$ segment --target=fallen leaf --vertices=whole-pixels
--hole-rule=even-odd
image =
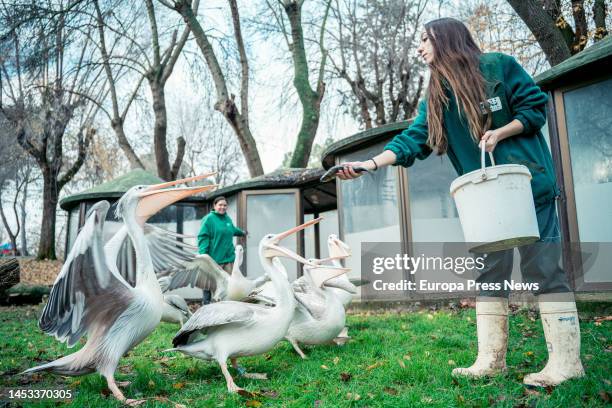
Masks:
[[[340,360],[340,358],[338,357],[334,357],[333,361],[334,365],[337,365]]]
[[[153,380],[149,380],[148,385],[149,388],[155,388],[156,385],[154,381]]]
[[[402,368],[406,368],[406,365],[403,360],[399,359],[398,358],[398,363]]]
[[[341,381],[346,382],[348,382],[352,377],[351,373],[343,372],[341,374],[340,372],[340,377]]]
[[[347,399],[357,401],[361,399],[361,397],[360,395],[356,393],[354,394],[349,392],[346,396]]]
[[[528,351],[524,353],[526,357],[527,356],[529,357],[534,355],[534,352],[532,351]]]
[[[612,321],[612,316],[599,316],[601,317],[596,317],[594,318],[595,322],[610,321]]]
[[[600,390],[598,394],[602,400],[603,401],[607,403],[609,403],[611,400],[610,394],[606,391],[604,390]]]
[[[329,370],[329,367],[325,365],[321,365],[321,368],[325,370]]]
[[[248,407],[258,407],[262,406],[262,403],[260,401],[256,400],[248,400],[245,405]]]
[[[432,314],[428,314],[427,317],[429,320],[433,320],[434,316]]]
[[[398,393],[398,391],[394,388],[390,387],[386,387],[383,389],[385,393],[392,395],[397,395]]]
[[[272,398],[273,399],[278,398],[279,395],[277,391],[271,390],[260,390],[260,394],[268,398]]]
[[[403,356],[403,359],[407,360],[411,360],[411,356],[408,354],[407,354]]]
[[[434,400],[430,397],[423,397],[421,400],[421,402],[428,403],[430,403]]]
[[[366,370],[370,371],[371,370],[378,367],[383,365],[385,363],[380,361],[366,367]]]
[[[173,384],[173,388],[176,389],[180,389],[184,388],[185,384],[183,382],[180,382]]]
[[[448,365],[452,366],[456,365],[455,361],[451,359],[449,360],[448,361]]]

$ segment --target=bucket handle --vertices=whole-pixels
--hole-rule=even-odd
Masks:
[[[482,172],[481,175],[481,179],[483,180],[487,179],[486,171],[485,154],[485,143],[481,143],[481,168]],[[492,152],[488,152],[489,156],[492,166],[495,166],[495,161]]]

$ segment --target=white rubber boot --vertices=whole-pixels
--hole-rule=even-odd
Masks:
[[[458,376],[479,377],[495,375],[506,370],[506,357],[508,333],[508,298],[483,297],[476,298],[476,311],[478,346],[478,355],[474,364],[467,368],[455,368],[451,374]]]
[[[569,379],[584,376],[584,370],[580,358],[580,330],[576,305],[572,294],[564,294],[566,298],[562,301],[557,301],[560,295],[548,294],[538,296],[540,313],[549,356],[547,364],[540,372],[527,375],[523,379],[524,384],[532,386],[555,386]]]

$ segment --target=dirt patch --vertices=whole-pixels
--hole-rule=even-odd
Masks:
[[[20,279],[21,283],[31,285],[52,285],[60,271],[62,266],[62,261],[58,260],[43,260],[41,261],[33,259],[19,259],[20,267]]]

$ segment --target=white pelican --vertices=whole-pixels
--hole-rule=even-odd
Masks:
[[[233,367],[237,368],[236,358],[264,353],[271,349],[284,338],[293,316],[296,302],[289,284],[282,272],[282,265],[278,257],[287,257],[307,264],[305,259],[291,251],[278,245],[282,239],[320,221],[316,219],[279,234],[267,234],[259,243],[259,254],[262,267],[269,275],[278,295],[274,307],[267,307],[262,305],[232,301],[223,301],[206,305],[199,308],[173,339],[174,350],[201,359],[217,361],[226,380],[228,392],[244,392],[235,383],[227,368],[227,358],[231,359]]]
[[[218,265],[209,255],[205,254],[198,255],[188,262],[184,262],[182,267],[173,272],[169,281],[168,290],[172,290],[183,287],[190,286],[213,291],[212,297],[213,301],[228,300],[241,300],[246,297],[254,290],[265,282],[269,281],[269,277],[265,274],[253,280],[244,277],[240,269],[243,262],[244,251],[241,245],[237,245],[235,249],[235,260],[231,274],[229,274]]]
[[[340,275],[350,271],[350,269],[320,265],[316,266],[304,266],[304,275],[295,281],[292,285],[293,292],[298,304],[292,321],[285,337],[292,345],[296,352],[305,360],[306,356],[300,348],[299,343],[314,345],[329,343],[335,339],[345,327],[345,311],[344,306],[333,290],[324,286],[325,280],[336,279]]]
[[[341,275],[325,281],[325,287],[331,290],[340,300],[345,307],[349,305],[357,291],[356,287],[348,278],[346,274]],[[328,258],[313,261],[314,263],[319,264],[326,262],[331,261],[334,266],[338,267],[342,267],[341,260],[351,256],[351,251],[349,246],[338,238],[335,234],[330,234],[327,241],[329,254]]]
[[[161,321],[172,323],[178,323],[182,326],[189,318],[192,314],[184,298],[175,294],[165,294],[163,297],[163,305]]]
[[[103,249],[103,225],[109,205],[106,201],[97,202],[88,213],[86,222],[77,237],[55,282],[39,322],[40,329],[72,347],[83,335],[87,335],[87,342],[80,350],[49,363],[29,369],[24,372],[50,371],[61,375],[82,375],[96,371],[106,378],[109,389],[118,400],[133,405],[144,402],[125,398],[115,382],[114,373],[121,357],[148,336],[159,323],[162,313],[162,294],[154,272],[150,253],[145,243],[142,226],[148,218],[163,208],[185,197],[217,187],[216,186],[164,189],[168,184],[164,183],[157,185],[131,187],[118,202],[117,215],[124,219],[128,234],[133,243],[136,256],[136,275],[134,288],[117,272],[116,265],[109,265]],[[172,183],[178,184],[181,180]]]

